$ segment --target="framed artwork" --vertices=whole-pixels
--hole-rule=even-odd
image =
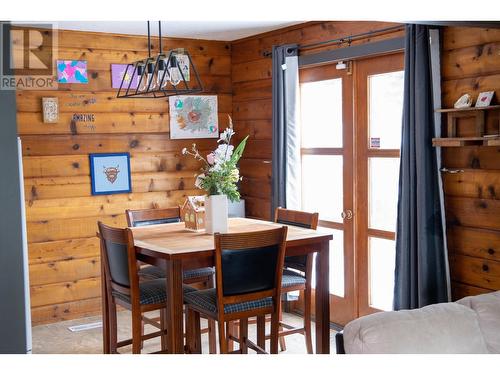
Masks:
[[[218,138],[219,134],[218,129],[217,96],[197,96],[188,95],[184,96],[173,96],[169,97],[170,116],[170,139],[176,139],[213,138]]]
[[[130,157],[129,153],[101,153],[97,154],[90,154],[89,157],[90,161],[91,183],[92,195],[114,194],[121,193],[127,193],[131,192],[131,182],[130,161]]]
[[[130,82],[130,89],[136,89],[138,85],[138,74],[133,75],[134,67],[127,64],[111,64],[111,68],[112,88],[119,89],[123,78],[125,75],[125,78],[122,89],[127,89]]]
[[[79,83],[86,84],[88,83],[87,66],[87,61],[81,60],[57,60],[57,77],[58,83]]]
[[[479,94],[476,102],[475,107],[486,107],[490,105],[495,92],[493,91],[489,91],[487,92],[483,92]]]
[[[43,122],[46,123],[57,123],[59,118],[58,107],[58,98],[56,97],[44,97],[43,99],[42,97],[43,117]]]

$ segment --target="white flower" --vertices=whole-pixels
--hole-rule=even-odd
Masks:
[[[214,152],[215,166],[217,166],[229,160],[230,160],[231,157],[233,153],[234,147],[233,145],[224,144],[220,144]]]
[[[231,128],[226,128],[220,135],[219,140],[216,142],[222,142],[229,143],[229,142],[231,138],[235,133],[233,129]]]
[[[187,149],[185,146],[182,150],[182,154],[185,155],[187,154]]]
[[[196,188],[200,189],[202,188],[201,185],[205,177],[205,174],[201,174],[197,176],[196,175],[195,186]]]

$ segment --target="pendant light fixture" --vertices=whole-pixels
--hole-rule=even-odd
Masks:
[[[151,22],[147,21],[148,35],[148,57],[127,65],[125,72],[132,72],[131,79],[127,74],[123,74],[122,80],[117,94],[117,98],[158,98],[176,95],[183,95],[203,92],[203,87],[199,75],[188,52],[182,48],[174,49],[163,53],[162,46],[161,21],[158,21],[159,29],[159,51],[156,57],[151,57],[151,46],[150,23]],[[137,85],[132,84],[137,81]]]

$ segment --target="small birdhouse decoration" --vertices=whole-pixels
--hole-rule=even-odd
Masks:
[[[184,220],[186,229],[195,230],[201,230],[205,228],[205,196],[188,196],[185,202],[181,207],[181,216]]]

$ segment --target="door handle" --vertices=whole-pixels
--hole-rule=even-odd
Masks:
[[[343,211],[341,214],[342,219],[347,220],[345,219],[350,220],[351,220],[353,216],[353,212],[352,211],[348,209],[348,210]]]

